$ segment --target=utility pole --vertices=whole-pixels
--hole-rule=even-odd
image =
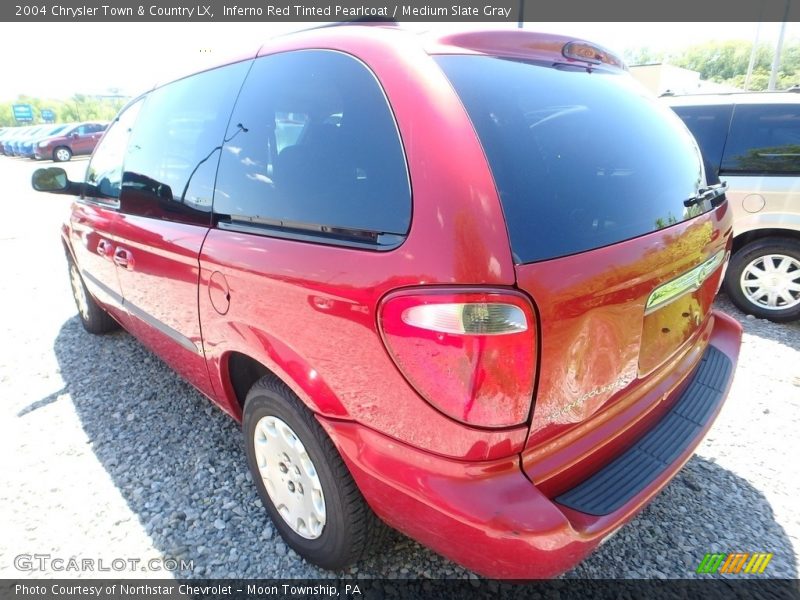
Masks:
[[[760,13],[752,48],[745,80],[744,85],[744,90],[748,91],[755,63],[759,40],[762,16]],[[763,11],[763,2],[762,4],[762,13]]]
[[[768,90],[774,91],[776,86],[777,74],[780,65],[780,61],[784,37],[786,25],[788,18],[791,0],[785,0],[785,11],[773,60],[768,87]]]

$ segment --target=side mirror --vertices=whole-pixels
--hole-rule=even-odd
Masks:
[[[34,190],[44,192],[79,195],[79,191],[80,185],[70,181],[64,169],[58,167],[38,168],[32,175],[31,183]]]

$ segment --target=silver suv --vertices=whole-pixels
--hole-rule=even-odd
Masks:
[[[778,322],[800,319],[800,94],[793,92],[758,92],[680,96],[664,98],[673,110],[680,116],[696,138],[703,153],[709,183],[720,178],[729,184],[727,196],[734,215],[734,238],[733,253],[725,279],[725,288],[732,301],[746,313]]]

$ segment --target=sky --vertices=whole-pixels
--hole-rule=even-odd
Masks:
[[[103,94],[115,89],[126,95],[135,95],[153,86],[255,50],[265,39],[291,31],[309,27],[308,23],[263,23],[0,23],[0,36],[6,49],[17,49],[16,59],[6,53],[0,71],[0,101],[13,100],[20,94],[57,99],[67,98],[76,93]],[[673,50],[710,40],[753,40],[758,25],[754,23],[525,23],[525,29],[564,34],[593,41],[621,54],[626,50],[647,46],[655,50]],[[482,24],[415,23],[407,26],[416,29],[443,30],[481,27]],[[761,23],[759,41],[776,44],[780,23]],[[786,40],[800,37],[800,23],[787,23]],[[515,24],[483,24],[487,28],[511,27]]]

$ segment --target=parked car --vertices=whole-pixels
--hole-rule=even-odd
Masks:
[[[72,127],[58,135],[44,139],[37,143],[34,154],[36,159],[51,159],[56,162],[69,161],[73,156],[91,154],[108,124],[93,122],[86,122],[72,125]]]
[[[18,127],[10,127],[3,130],[0,134],[0,154],[6,155],[5,146],[5,142],[12,137],[18,133],[19,129]]]
[[[734,217],[734,237],[732,258],[725,278],[725,288],[732,301],[744,312],[780,323],[800,319],[800,95],[794,92],[763,92],[757,93],[714,94],[673,97],[666,100],[697,138],[711,176],[724,179],[728,184],[728,198]]]
[[[17,148],[17,154],[22,157],[35,158],[35,148],[42,140],[56,135],[62,132],[67,128],[71,126],[70,124],[57,124],[43,127],[38,131],[18,143]]]
[[[40,125],[33,125],[19,128],[19,130],[13,135],[8,138],[4,141],[4,153],[9,156],[16,156],[17,149],[17,145],[31,135],[35,134],[41,127]]]
[[[36,171],[33,187],[78,196],[62,232],[74,297],[85,329],[96,334],[124,326],[231,416],[242,421],[247,459],[263,503],[285,541],[308,561],[332,570],[373,552],[382,535],[379,519],[481,575],[506,578],[546,577],[569,569],[646,505],[690,457],[723,405],[737,360],[742,330],[735,320],[711,308],[731,245],[731,215],[721,187],[706,187],[698,146],[676,116],[654,98],[643,97],[617,57],[587,42],[523,31],[456,33],[427,42],[400,29],[364,25],[326,28],[280,38],[262,47],[256,58],[222,65],[154,89],[129,103],[110,126],[89,162],[85,183],[71,182],[58,166]]]

